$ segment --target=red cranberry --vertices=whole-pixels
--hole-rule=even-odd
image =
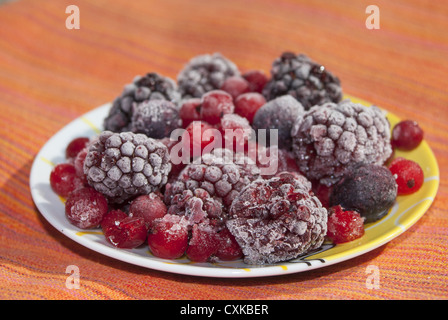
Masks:
[[[65,214],[70,223],[82,229],[89,229],[98,227],[108,210],[108,204],[106,198],[101,193],[90,187],[84,187],[71,192],[65,204]]]
[[[139,217],[143,218],[147,226],[150,227],[154,220],[158,218],[162,218],[167,212],[167,208],[161,197],[154,193],[151,193],[147,195],[143,195],[139,196],[132,201],[129,208],[129,216]]]
[[[69,163],[61,163],[54,167],[50,174],[50,185],[55,193],[62,197],[67,197],[70,193],[79,188],[83,187],[83,180],[77,175],[76,170],[74,165]]]
[[[116,247],[130,249],[138,247],[146,241],[147,233],[148,230],[142,217],[127,216],[123,211],[116,209],[118,210],[111,210],[103,219],[101,226],[107,241]]]
[[[84,149],[90,140],[86,137],[79,137],[74,139],[70,142],[66,148],[66,159],[71,160],[69,159],[74,159],[78,154],[80,151]]]
[[[196,262],[205,262],[209,260],[211,256],[215,254],[218,249],[219,244],[217,232],[210,225],[206,223],[202,223],[200,224],[194,224],[192,230],[192,234],[187,248],[186,253],[189,259]]]
[[[235,101],[235,113],[246,118],[252,124],[256,111],[260,108],[266,103],[266,99],[262,94],[255,92],[248,92],[250,93],[245,93],[237,97]]]
[[[422,169],[419,164],[411,160],[405,159],[401,157],[398,157],[391,162],[389,169],[394,177],[395,177],[398,188],[397,195],[406,195],[414,193],[420,189],[423,184],[424,180],[424,174]]]
[[[179,116],[182,120],[182,128],[186,128],[191,122],[196,121],[201,119],[200,111],[201,107],[201,99],[199,98],[194,98],[186,100],[182,103],[180,110],[179,111]]]
[[[154,220],[147,239],[150,250],[157,257],[167,259],[175,259],[180,257],[184,254],[188,244],[188,232],[187,225],[180,216],[167,214],[162,218]]]
[[[194,121],[187,127],[182,138],[183,146],[185,148],[189,148],[190,152],[190,157],[201,155],[204,148],[211,144],[210,147],[214,145],[215,137],[212,130],[218,130],[206,122],[202,121]],[[185,144],[188,143],[188,145]]]
[[[364,228],[364,220],[358,212],[354,211],[346,211],[340,206],[335,206],[330,208],[327,226],[327,237],[331,240],[336,244],[348,242],[352,241],[359,238],[363,236],[365,231]]]
[[[231,76],[226,79],[221,87],[221,90],[225,91],[231,95],[234,100],[240,95],[244,93],[249,92],[249,83],[243,78],[239,76]]]
[[[241,248],[237,242],[234,237],[226,227],[220,232],[218,237],[219,245],[217,250],[215,254],[218,259],[225,261],[229,261],[238,259],[243,257],[243,254]]]
[[[249,88],[250,92],[255,92],[262,93],[263,89],[268,81],[269,80],[265,73],[259,70],[252,70],[247,72],[246,72],[242,75],[244,79],[246,79],[249,83]]]
[[[212,90],[202,96],[201,118],[205,121],[212,125],[218,124],[221,118],[224,114],[233,113],[234,109],[233,99],[231,95],[226,92],[222,90]]]
[[[423,135],[424,135],[423,131],[416,121],[409,120],[405,120],[400,122],[393,128],[391,142],[393,147],[403,150],[411,150],[415,148],[420,144],[423,139]]]

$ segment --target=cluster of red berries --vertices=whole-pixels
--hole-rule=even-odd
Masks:
[[[243,252],[234,236],[227,227],[216,223],[217,219],[204,219],[193,222],[188,216],[192,212],[200,213],[212,194],[201,195],[198,186],[192,199],[183,209],[185,214],[181,215],[173,213],[161,190],[138,196],[123,205],[109,203],[105,196],[88,184],[84,170],[84,162],[90,143],[90,139],[83,137],[72,140],[66,148],[66,161],[55,166],[50,175],[50,184],[55,193],[66,199],[65,206],[65,213],[69,222],[81,229],[101,228],[108,242],[119,248],[135,248],[146,243],[154,255],[161,258],[174,259],[185,255],[192,261],[204,262],[214,258],[225,260],[233,260],[243,257]],[[186,143],[191,156],[202,155],[206,146],[211,149],[231,146],[235,149],[249,151],[250,148],[261,148],[256,142],[252,143],[245,134],[235,137],[235,131],[246,132],[252,128],[256,112],[267,103],[263,90],[270,79],[263,72],[254,70],[238,75],[233,75],[226,78],[220,87],[204,93],[201,97],[190,97],[179,104],[179,114],[186,137],[182,135],[182,143]],[[314,194],[328,210],[327,237],[336,244],[356,240],[364,234],[365,217],[356,210],[330,203],[331,187],[317,183],[313,188]],[[402,158],[396,158],[387,165],[397,184],[397,195],[411,194],[419,190],[423,183],[423,171],[416,162]],[[423,132],[415,121],[402,121],[393,128],[391,144],[394,149],[411,150],[417,147],[423,139]],[[268,154],[276,148],[278,157],[269,161],[278,161],[276,174],[282,171],[288,171],[302,177],[295,158],[290,150],[277,146],[267,148]],[[185,165],[173,165],[169,176],[175,180]],[[170,150],[177,143],[166,137],[159,140]],[[259,152],[255,162],[260,167],[268,164],[259,162]],[[226,134],[227,129],[233,133],[230,137]],[[200,182],[189,179],[186,183]]]

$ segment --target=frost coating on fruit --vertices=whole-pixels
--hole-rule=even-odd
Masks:
[[[115,99],[109,112],[104,121],[104,129],[114,132],[119,132],[130,131],[130,125],[135,105],[144,101],[151,100],[166,100],[171,102],[177,106],[180,102],[180,95],[177,89],[176,83],[172,79],[160,75],[156,73],[149,73],[144,76],[137,76],[131,84],[127,84],[124,88],[122,94]]]
[[[369,222],[377,221],[387,214],[389,210],[395,202],[397,195],[397,184],[391,172],[386,167],[372,164],[360,165],[347,172],[341,180],[335,184],[330,195],[330,206],[334,206],[341,205],[344,209],[356,211]]]
[[[179,91],[183,99],[189,98],[200,97],[205,93],[212,90],[220,89],[226,79],[232,76],[241,75],[236,65],[226,57],[219,53],[215,53],[213,54],[205,54],[194,57],[186,64],[177,77]]]
[[[111,203],[121,203],[132,198],[137,195],[146,194],[156,191],[166,184],[171,167],[168,149],[164,144],[143,134],[137,134],[130,132],[115,133],[108,131],[104,131],[99,136],[97,140],[90,146],[84,162],[84,172],[87,178],[88,183],[98,191],[104,194]]]
[[[192,163],[186,166],[175,181],[166,185],[165,194],[165,204],[170,205],[176,194],[181,194],[186,190],[194,191],[199,188],[204,189],[210,196],[219,201],[226,207],[230,205],[239,192],[248,184],[259,177],[260,171],[253,160],[241,154],[237,154],[228,149],[214,149],[212,153],[207,153],[200,158],[200,162],[196,163]]]
[[[177,107],[172,102],[164,100],[147,100],[133,106],[133,111],[130,126],[130,131],[137,133],[142,133],[152,138],[159,139],[170,136],[171,132],[175,129],[181,127],[182,124]]]
[[[392,152],[390,141],[390,124],[381,110],[375,106],[367,107],[360,104],[354,103],[349,100],[344,100],[338,104],[332,103],[326,103],[320,106],[316,106],[305,112],[303,116],[297,119],[293,126],[291,133],[293,141],[293,151],[301,171],[311,180],[317,180],[323,184],[330,185],[337,182],[351,166],[361,163],[381,165],[389,158]]]
[[[270,264],[295,258],[309,251],[320,247],[323,242],[327,229],[327,211],[316,197],[311,194],[311,183],[304,183],[307,179],[296,179],[293,174],[283,173],[278,176],[268,180],[262,179],[256,180],[243,189],[233,202],[230,208],[230,217],[226,224],[229,230],[234,236],[242,249],[244,256],[244,262],[251,264]]]
[[[271,70],[271,79],[265,86],[263,90],[263,94],[268,101],[280,96],[289,94],[299,101],[307,111],[313,106],[327,102],[339,102],[342,98],[342,90],[340,84],[340,80],[336,77],[323,66],[313,61],[304,54],[296,54],[289,52],[285,52],[273,62]]]
[[[278,130],[278,147],[285,149],[291,149],[292,140],[291,137],[291,130],[295,120],[303,114],[304,109],[300,102],[299,102],[290,95],[285,95],[269,101],[260,108],[255,114],[252,125],[255,131],[262,129],[266,129],[266,141],[270,141],[270,145],[274,145],[270,138],[270,129]]]

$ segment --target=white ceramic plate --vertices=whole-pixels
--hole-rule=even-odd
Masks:
[[[80,244],[101,254],[132,264],[144,267],[173,273],[208,277],[241,278],[269,276],[301,272],[326,266],[350,259],[372,250],[388,242],[408,229],[424,214],[434,200],[439,184],[439,173],[436,160],[429,146],[424,142],[416,149],[405,154],[397,153],[397,156],[403,156],[419,162],[425,173],[425,182],[422,188],[416,193],[410,196],[398,197],[396,203],[385,218],[366,226],[365,235],[360,239],[341,245],[324,245],[320,251],[289,261],[267,266],[255,266],[244,264],[241,260],[215,263],[194,263],[185,258],[170,260],[154,257],[146,246],[130,250],[119,249],[114,247],[106,241],[100,229],[87,231],[79,229],[69,223],[65,216],[64,209],[64,200],[53,192],[49,183],[49,177],[54,165],[65,161],[65,148],[72,139],[82,136],[94,136],[101,131],[103,121],[109,110],[111,104],[105,104],[80,117],[69,124],[53,136],[43,147],[37,155],[33,163],[30,176],[30,186],[33,199],[39,211],[50,224],[65,235]],[[398,122],[398,118],[388,113],[391,126]],[[357,102],[370,105],[360,100],[350,97]]]

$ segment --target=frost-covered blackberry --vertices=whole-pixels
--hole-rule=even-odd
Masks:
[[[166,146],[157,140],[150,138],[143,134],[137,134],[130,132],[115,133],[108,131],[103,131],[89,147],[84,163],[84,170],[88,183],[98,191],[105,195],[110,203],[122,203],[136,196],[143,194],[148,194],[158,190],[166,184],[171,167],[168,150]]]
[[[244,256],[244,262],[251,264],[270,264],[295,258],[302,254],[318,248],[322,245],[327,229],[327,211],[316,197],[312,196],[310,183],[304,178],[298,178],[294,175],[289,173],[282,173],[273,178],[255,180],[243,189],[233,202],[229,213],[230,217],[226,224],[228,228],[242,249]]]
[[[296,54],[289,52],[285,52],[273,62],[271,70],[271,80],[264,86],[263,94],[268,101],[280,96],[288,94],[292,96],[302,103],[303,107],[307,110],[313,106],[327,102],[339,102],[342,98],[342,90],[340,84],[340,80],[330,72],[322,65],[313,61],[304,54]]]
[[[147,100],[167,100],[178,106],[180,99],[180,95],[177,90],[177,86],[174,80],[160,75],[156,73],[149,73],[144,76],[137,76],[132,83],[125,86],[122,94],[115,99],[109,112],[104,121],[104,129],[114,132],[119,132],[130,131],[130,124],[135,106],[137,104]]]
[[[169,136],[174,129],[181,127],[182,122],[179,116],[178,108],[171,101],[159,100],[147,100],[135,105],[134,108],[130,124],[130,131],[137,133],[142,133],[150,137],[157,139],[161,139]]]
[[[206,54],[197,56],[191,59],[185,66],[178,75],[177,80],[180,93],[183,99],[190,98],[200,98],[205,93],[213,90],[220,89],[226,79],[232,76],[241,75],[236,65],[226,57],[219,53],[215,53],[213,54]]]
[[[271,140],[270,129],[274,129],[277,130],[278,146],[283,149],[291,149],[292,140],[291,139],[291,130],[295,120],[304,112],[304,109],[300,102],[299,102],[290,95],[284,95],[268,102],[258,109],[254,117],[252,126],[256,132],[261,129],[266,129],[266,142],[270,145],[275,145]]]
[[[350,167],[359,163],[370,164],[383,164],[390,156],[392,152],[390,141],[390,124],[382,111],[376,106],[367,107],[360,104],[354,103],[349,100],[344,100],[338,104],[332,103],[327,103],[320,106],[316,106],[305,112],[303,116],[297,119],[292,129],[291,134],[293,141],[293,151],[301,171],[311,180],[319,180],[322,184],[331,185],[338,181]]]

